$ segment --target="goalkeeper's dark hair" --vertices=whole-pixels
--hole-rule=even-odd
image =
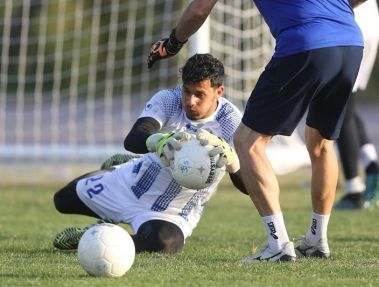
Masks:
[[[189,58],[184,66],[181,70],[182,80],[184,84],[195,84],[205,80],[210,80],[212,87],[218,87],[223,84],[224,74],[224,67],[221,61],[214,57],[210,54],[206,53],[207,54],[196,54]]]

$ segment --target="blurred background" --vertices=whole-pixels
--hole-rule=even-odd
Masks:
[[[178,56],[159,63],[151,70],[147,70],[146,59],[151,44],[162,37],[167,37],[189,0],[151,0],[147,1],[127,0],[55,0],[2,0],[0,7],[0,185],[23,182],[40,184],[55,181],[65,181],[80,173],[98,168],[103,160],[115,152],[123,152],[123,140],[149,98],[160,89],[180,84],[178,71],[188,57],[197,52],[209,52],[223,61],[226,69],[225,96],[242,110],[260,73],[271,56],[273,49],[273,40],[261,16],[250,0],[219,1],[203,28],[191,39]],[[272,145],[272,156],[276,159],[279,172],[287,172],[307,164],[308,159],[297,133],[290,139],[277,139]],[[359,107],[377,146],[379,142],[378,116],[379,64],[377,59],[373,74],[367,90],[359,96]]]

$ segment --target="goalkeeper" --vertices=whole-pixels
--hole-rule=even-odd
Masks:
[[[245,193],[242,182],[239,177],[239,162],[232,145],[233,135],[241,120],[241,113],[237,108],[222,96],[224,91],[223,82],[224,68],[221,62],[209,54],[197,54],[188,59],[182,70],[182,85],[174,88],[160,91],[153,96],[147,104],[124,141],[124,148],[139,156],[117,155],[104,163],[101,170],[89,173],[73,180],[55,194],[53,203],[60,213],[85,215],[116,223],[125,223],[130,225],[134,233],[132,236],[137,252],[161,252],[174,253],[182,250],[185,240],[192,232],[198,223],[205,205],[215,192],[224,172],[207,188],[199,190],[193,190],[179,186],[172,177],[167,164],[173,157],[173,150],[179,149],[182,142],[197,137],[203,145],[208,144],[215,146],[210,152],[210,156],[221,155],[217,163],[219,167],[225,166],[235,186]],[[56,248],[62,250],[72,250],[77,248],[78,243],[86,228],[68,227],[56,235],[53,243]]]

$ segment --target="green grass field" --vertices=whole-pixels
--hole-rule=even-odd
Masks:
[[[36,186],[0,187],[0,286],[110,286],[114,287],[125,286],[261,286],[379,286],[379,209],[371,210],[334,212],[329,225],[329,239],[332,255],[330,260],[303,259],[293,263],[280,264],[276,263],[262,263],[246,266],[237,265],[237,261],[257,250],[266,240],[264,230],[258,214],[248,197],[231,188],[228,181],[224,181],[220,190],[210,202],[198,227],[187,241],[183,252],[177,255],[147,254],[137,255],[134,265],[126,275],[118,279],[89,277],[80,266],[75,253],[59,253],[52,248],[52,239],[56,232],[69,225],[85,226],[94,222],[91,218],[58,214],[53,207],[52,197],[58,186],[40,187]],[[280,182],[282,187],[281,202],[290,237],[296,237],[305,233],[309,223],[310,207],[310,195],[298,183],[304,177],[295,175],[281,178]],[[343,194],[338,192],[337,197]],[[122,225],[128,230],[128,226]]]

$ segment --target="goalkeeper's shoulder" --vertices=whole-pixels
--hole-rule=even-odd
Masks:
[[[173,100],[177,101],[178,99],[180,100],[181,99],[181,95],[182,87],[179,85],[168,88],[162,89],[156,92],[152,97],[152,99],[161,100],[159,101]]]
[[[242,118],[242,113],[240,109],[237,106],[227,99],[223,97],[221,97],[220,100],[220,108],[218,112],[218,117],[220,118],[224,118],[233,119],[237,121],[240,121]]]
[[[180,112],[182,108],[181,101],[181,93],[182,89],[181,86],[177,86],[173,87],[160,90],[153,95],[146,105],[143,113],[148,113],[150,116],[152,111],[153,114],[158,114],[162,113],[169,118],[176,114]]]
[[[219,123],[221,127],[219,136],[225,139],[229,144],[233,145],[233,138],[234,134],[241,122],[242,118],[242,114],[240,110],[232,103],[228,100],[224,98],[221,98],[220,103],[220,107],[217,113],[216,118]]]

